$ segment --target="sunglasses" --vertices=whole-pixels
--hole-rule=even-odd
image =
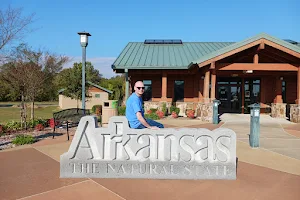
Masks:
[[[145,87],[137,87],[138,91],[139,90],[143,89],[144,91]]]

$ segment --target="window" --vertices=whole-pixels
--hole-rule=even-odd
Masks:
[[[286,82],[284,81],[282,81],[282,97],[283,103],[286,103]]]
[[[182,80],[176,80],[174,84],[174,102],[183,102],[184,100],[184,81]]]
[[[100,94],[95,94],[95,98],[100,98]]]
[[[151,101],[152,97],[152,81],[150,80],[143,80],[144,86],[145,86],[145,90],[143,96],[143,101]]]

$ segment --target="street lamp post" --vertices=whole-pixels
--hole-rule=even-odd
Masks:
[[[78,32],[78,33],[80,36],[80,43],[82,47],[82,108],[85,115],[85,82],[86,84],[85,77],[85,71],[86,55],[86,48],[88,45],[88,36],[91,36],[90,33],[86,32]]]

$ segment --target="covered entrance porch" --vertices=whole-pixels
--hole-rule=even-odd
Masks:
[[[249,105],[255,103],[261,104],[261,113],[270,113],[271,116],[277,118],[291,118],[291,121],[299,122],[300,80],[300,53],[291,50],[289,46],[280,45],[272,41],[265,39],[261,39],[253,42],[250,42],[230,51],[222,53],[215,57],[198,64],[205,74],[204,82],[210,81],[209,84],[204,85],[204,91],[209,90],[209,98],[211,102],[214,98],[220,100],[219,113],[250,113]]]

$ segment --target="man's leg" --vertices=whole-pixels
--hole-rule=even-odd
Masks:
[[[145,129],[146,127],[142,124],[141,124],[135,129]]]
[[[150,119],[146,119],[147,123],[151,126],[155,126],[160,128],[164,128],[164,125],[160,123]]]

